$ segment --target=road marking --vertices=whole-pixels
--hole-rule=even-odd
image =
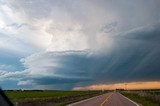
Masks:
[[[93,99],[103,95],[106,95],[104,94],[96,96],[95,96],[88,99],[83,100],[70,104],[65,106],[73,106],[80,103]]]
[[[102,106],[103,106],[104,103],[108,101],[108,100],[112,95],[114,93],[109,94],[111,95],[106,96],[106,99],[99,105]]]
[[[140,105],[130,99],[126,97],[120,93],[118,93],[128,100],[137,106],[141,106]]]

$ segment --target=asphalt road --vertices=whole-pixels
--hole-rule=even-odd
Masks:
[[[70,106],[139,106],[138,104],[131,100],[125,97],[119,93],[117,92],[113,92],[105,94],[95,97],[85,100],[68,105]]]

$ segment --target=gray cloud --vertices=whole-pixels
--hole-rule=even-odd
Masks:
[[[18,24],[19,23],[14,23],[10,25],[6,25],[9,27],[13,27],[17,29],[20,28],[27,26],[28,25],[24,23]]]
[[[104,27],[102,27],[101,31],[105,33],[109,33],[115,31],[116,27],[118,23],[116,22],[111,22],[106,24],[105,23]]]
[[[143,40],[144,41],[145,40],[154,41],[155,43],[155,41],[159,42],[160,38],[159,33],[160,33],[159,26],[160,28],[160,24],[158,22],[157,24],[150,26],[141,27],[136,29],[134,29],[128,32],[124,35],[121,35],[128,39]]]
[[[159,80],[160,72],[159,73],[160,65],[159,67],[160,60],[159,56],[160,52],[159,48],[160,44],[160,28],[159,30],[160,14],[159,10],[160,4],[160,0],[154,0],[151,1],[147,0],[123,0],[119,1],[111,0],[49,0],[28,0],[30,1],[22,0],[12,1],[0,1],[1,5],[0,10],[0,25],[0,41],[1,59],[0,63],[8,65],[17,61],[21,60],[21,63],[24,65],[25,69],[17,69],[17,71],[9,72],[8,69],[0,71],[0,79],[7,80],[16,80],[18,85],[31,85],[35,88],[54,89],[70,89],[76,86],[83,86],[92,84],[105,83],[130,82],[135,81],[150,81]],[[17,58],[11,59],[15,56],[6,56],[8,52],[9,55],[16,54]],[[19,65],[19,62],[15,67]]]
[[[81,86],[99,83],[113,83],[122,82],[145,81],[155,81],[159,80],[160,72],[159,73],[160,65],[159,67],[160,60],[159,56],[160,52],[159,48],[160,44],[158,40],[159,38],[158,34],[160,34],[159,27],[157,25],[152,27],[150,26],[134,32],[128,33],[120,37],[114,38],[116,45],[114,49],[110,53],[106,54],[100,55],[91,51],[76,51],[54,52],[47,52],[35,54],[23,59],[22,61],[26,68],[27,74],[20,80],[24,82],[30,80],[30,83],[25,84],[30,84],[34,86],[49,86],[49,88],[54,88],[56,84],[56,87],[61,86],[63,90],[66,88],[61,85],[67,86],[67,88],[71,88],[77,86]],[[149,36],[153,36],[156,30],[157,35],[154,40],[146,40]],[[17,77],[14,73],[12,77]],[[144,40],[140,40],[142,36]],[[151,28],[151,29],[146,31],[145,30]],[[140,38],[137,37],[139,34]]]

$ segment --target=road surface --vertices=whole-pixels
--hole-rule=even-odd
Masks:
[[[85,100],[68,105],[70,106],[139,106],[138,104],[133,101],[129,99],[117,92],[113,92],[105,94],[95,97]]]

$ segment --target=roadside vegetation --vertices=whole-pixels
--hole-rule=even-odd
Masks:
[[[8,90],[10,91],[5,91],[6,94],[13,103],[16,106],[63,106],[67,104],[68,104],[85,99],[102,94],[105,92],[97,91],[61,91],[45,90],[23,90],[25,91],[19,90]]]
[[[138,103],[142,104],[144,106],[160,106],[160,90],[138,90],[136,91],[122,91],[121,93],[125,96]]]

